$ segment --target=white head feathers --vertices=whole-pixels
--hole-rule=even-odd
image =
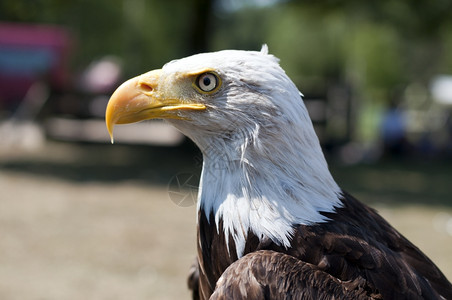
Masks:
[[[312,224],[327,221],[321,212],[332,212],[342,204],[339,200],[341,191],[331,176],[307,111],[298,90],[279,65],[278,59],[268,53],[268,49],[265,44],[260,52],[229,50],[211,53],[199,54],[169,63],[163,67],[163,72],[185,72],[206,69],[212,70],[221,78],[222,86],[216,93],[200,99],[208,108],[205,112],[199,113],[190,121],[168,120],[194,141],[200,148],[203,153],[204,159],[198,206],[208,215],[213,212],[217,226],[221,220],[226,234],[231,234],[235,242],[238,256],[242,255],[246,237],[250,231],[262,239],[266,237],[283,246],[289,246],[294,224]]]

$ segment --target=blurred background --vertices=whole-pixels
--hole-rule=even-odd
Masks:
[[[103,119],[108,97],[123,80],[162,66],[170,60],[196,53],[230,48],[256,50],[266,43],[271,53],[280,58],[282,67],[301,90],[335,178],[342,187],[374,207],[398,229],[418,246],[452,279],[452,1],[402,0],[365,1],[245,0],[182,0],[162,1],[128,0],[69,1],[49,0],[0,1],[0,299],[187,299],[186,275],[195,255],[195,209],[192,202],[203,158],[194,145],[165,123],[157,120],[115,128],[115,144],[111,146]]]

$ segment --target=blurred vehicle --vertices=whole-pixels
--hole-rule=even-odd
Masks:
[[[33,25],[6,23],[0,23],[0,102],[1,108],[12,111],[19,105],[32,85],[41,80],[45,81],[55,89],[63,90],[68,86],[70,79],[68,68],[68,59],[70,54],[71,44],[71,39],[69,34],[65,29],[54,26]]]

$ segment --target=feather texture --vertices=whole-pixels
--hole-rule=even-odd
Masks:
[[[343,205],[336,213],[326,213],[330,221],[320,224],[295,226],[295,232],[290,247],[284,248],[268,239],[260,240],[249,232],[243,257],[239,259],[232,249],[229,253],[224,245],[227,238],[223,232],[216,233],[215,225],[209,223],[201,212],[198,232],[199,250],[199,263],[203,266],[198,283],[203,295],[202,299],[207,299],[213,294],[212,299],[452,299],[452,286],[436,266],[418,249],[407,240],[375,212],[344,192]],[[260,296],[257,298],[246,298],[247,293]],[[243,291],[242,285],[249,287]]]

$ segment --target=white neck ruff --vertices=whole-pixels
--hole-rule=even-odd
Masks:
[[[269,145],[271,149],[258,145],[254,142],[243,145],[234,146],[217,143],[215,148],[212,140],[209,147],[201,147],[204,154],[204,161],[198,198],[198,211],[202,210],[207,216],[214,214],[217,231],[222,220],[225,237],[231,235],[235,243],[238,258],[243,255],[248,232],[254,233],[260,240],[268,238],[278,245],[289,247],[295,224],[310,225],[324,222],[329,220],[320,212],[332,212],[341,205],[340,197],[341,191],[329,172],[325,159],[315,136],[312,144],[296,145],[305,139],[286,137],[280,137],[291,143],[277,143]],[[227,156],[223,153],[234,153]],[[227,244],[230,239],[226,238]]]

